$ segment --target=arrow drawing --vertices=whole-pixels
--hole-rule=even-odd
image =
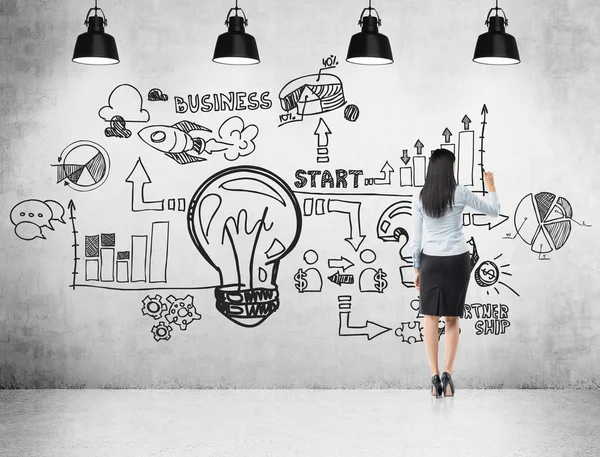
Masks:
[[[403,152],[401,159],[406,166],[410,160],[410,158],[408,155],[408,150],[406,149],[404,149]]]
[[[377,178],[374,180],[374,184],[377,185],[391,185],[391,174],[396,171],[394,169],[390,164],[387,160],[380,171],[384,174],[383,178]]]
[[[368,320],[367,320],[365,325],[361,326],[350,326],[349,323],[350,311],[339,311],[339,336],[367,336],[368,341],[391,330],[391,328],[386,327]]]
[[[327,278],[333,283],[336,284],[341,287],[342,284],[354,284],[354,275],[352,274],[341,274],[337,271],[332,275]]]
[[[328,260],[328,264],[329,268],[341,268],[343,272],[355,265],[349,260],[344,257],[339,258],[341,259],[330,259]]]
[[[450,138],[452,135],[451,131],[446,127],[443,133],[442,134],[445,138],[445,143],[449,143],[450,142]]]
[[[469,130],[469,126],[472,121],[470,119],[466,113],[461,122],[463,122],[465,131],[466,130]]]
[[[326,147],[328,144],[328,135],[332,133],[323,118],[320,118],[318,125],[314,133],[317,137],[317,141],[318,147]]]
[[[144,186],[152,182],[140,158],[137,161],[129,176],[124,180],[132,184],[132,211],[136,212],[145,211],[160,211],[164,210],[164,200],[158,201],[145,201],[144,194]]]
[[[480,139],[481,139],[480,154],[480,161],[479,165],[481,170],[481,181],[483,193],[484,197],[486,193],[483,179],[484,175],[484,168],[483,164],[484,162],[483,158],[484,150],[484,139],[485,125],[487,124],[486,120],[488,111],[486,104],[484,104],[482,108],[481,114],[483,115],[482,128]]]
[[[366,236],[361,234],[360,219],[360,214],[361,202],[346,201],[330,199],[328,202],[328,211],[342,213],[349,215],[350,229],[350,236],[345,239],[352,247],[357,252]]]
[[[72,225],[72,232],[74,240],[72,247],[74,248],[74,265],[72,275],[73,275],[72,284],[71,286],[74,291],[76,282],[78,260],[80,260],[78,256],[77,247],[79,246],[77,242],[77,231],[75,227],[75,219],[74,212],[76,208],[72,199],[69,202],[68,207],[70,214],[70,218]]]
[[[484,214],[472,214],[472,225],[477,226],[488,226],[488,231],[500,225],[508,220],[510,216],[499,214],[500,221],[498,222],[495,221],[496,218],[492,218]]]
[[[424,146],[422,142],[418,139],[414,146],[417,150],[417,154],[420,155],[422,154],[422,150]]]

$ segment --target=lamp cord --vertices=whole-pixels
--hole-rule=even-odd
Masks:
[[[371,0],[369,0],[369,17],[371,17],[371,11],[372,9],[371,4]]]

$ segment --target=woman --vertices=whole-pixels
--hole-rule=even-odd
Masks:
[[[457,185],[454,174],[455,164],[455,156],[450,150],[438,149],[432,152],[423,189],[415,194],[412,205],[413,213],[412,250],[415,273],[415,287],[420,291],[420,311],[424,316],[424,338],[431,371],[432,394],[439,398],[442,394],[453,397],[455,389],[451,375],[458,344],[459,330],[459,317],[463,315],[464,304],[471,272],[470,251],[462,230],[462,211],[467,206],[487,215],[497,217],[500,209],[492,172],[485,172],[483,179],[490,198],[485,200],[477,196],[469,189],[462,185]],[[439,375],[438,360],[438,324],[440,316],[445,317],[445,367],[441,379]],[[427,229],[428,236],[421,249],[422,229],[423,221]]]

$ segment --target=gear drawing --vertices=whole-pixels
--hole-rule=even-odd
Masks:
[[[411,344],[411,338],[415,342],[423,342],[423,328],[421,322],[416,320],[411,322],[401,322],[399,329],[400,331],[399,335],[402,339],[402,342],[407,342],[405,343]],[[407,332],[405,335],[405,331]]]
[[[143,299],[142,314],[150,316],[156,320],[160,319],[167,310],[167,306],[164,302],[163,304],[162,297],[157,294],[153,297],[147,296]]]
[[[189,295],[182,299],[169,295],[166,300],[171,304],[165,317],[169,323],[176,325],[182,330],[185,331],[187,327],[192,321],[201,319],[201,315],[197,313],[196,309],[193,303],[193,297]]]
[[[152,327],[152,332],[154,336],[155,341],[164,340],[169,340],[171,337],[172,326],[166,324],[162,321]]]

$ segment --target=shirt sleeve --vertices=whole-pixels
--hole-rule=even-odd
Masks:
[[[488,192],[489,200],[484,199],[474,194],[471,190],[464,186],[461,186],[462,188],[464,200],[466,205],[489,216],[498,217],[500,212],[500,203],[496,192]]]
[[[420,268],[420,260],[422,236],[423,217],[422,212],[418,204],[420,191],[413,197],[412,206],[412,252],[413,264],[415,268]]]

